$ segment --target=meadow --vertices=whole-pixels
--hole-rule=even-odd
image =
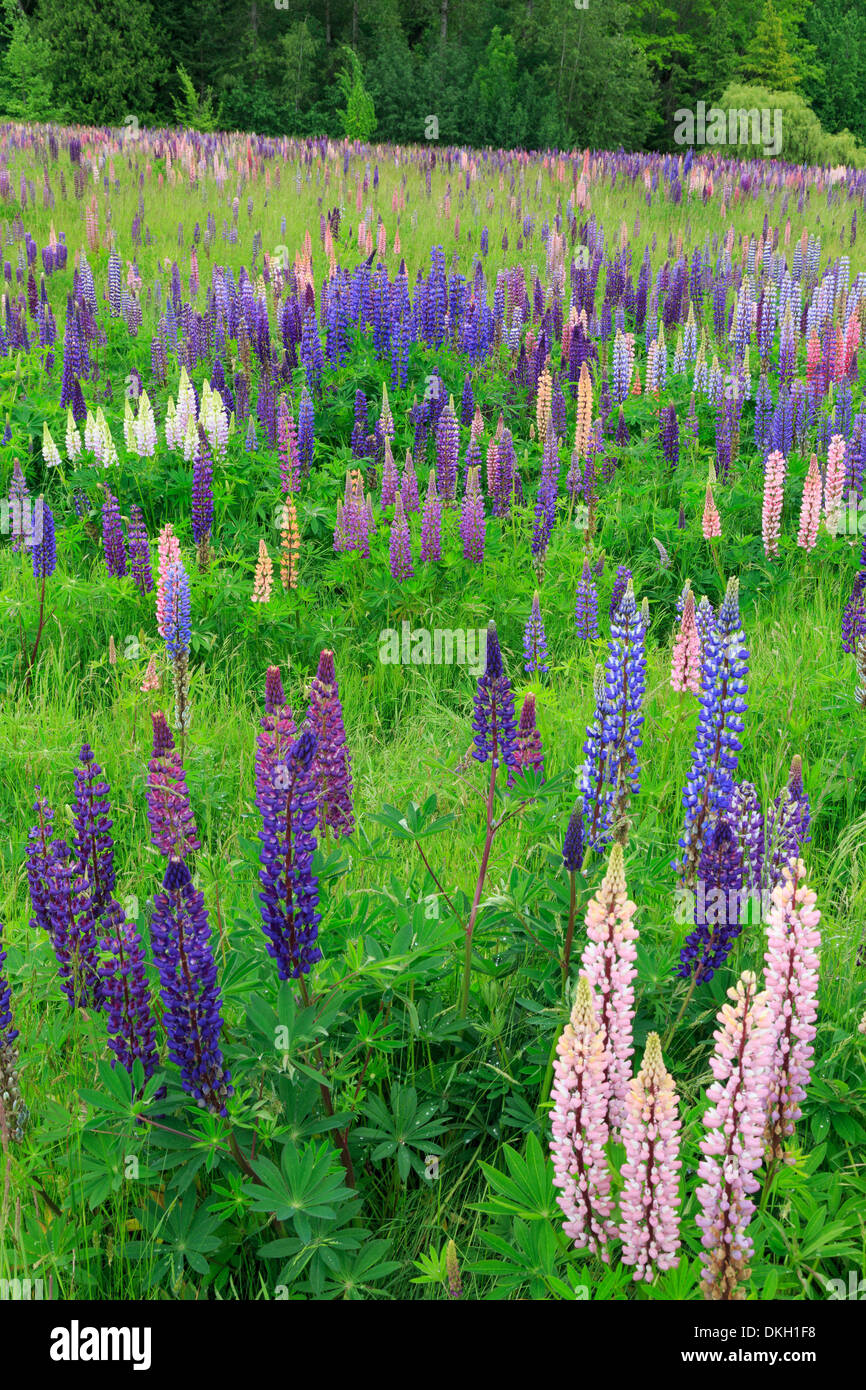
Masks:
[[[826,1299],[864,1269],[864,925],[866,631],[863,466],[864,173],[719,158],[372,146],[170,131],[7,126],[0,133],[2,251],[0,633],[0,1281],[30,1280],[52,1299]],[[466,635],[467,660],[431,660],[436,632]],[[721,888],[727,903],[715,917],[700,905]]]

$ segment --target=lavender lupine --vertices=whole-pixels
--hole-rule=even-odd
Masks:
[[[459,450],[459,427],[453,405],[453,400],[449,400],[439,417],[436,427],[436,474],[437,490],[445,502],[452,501],[456,498],[457,469]]]
[[[617,570],[612,591],[609,614],[612,621],[629,582],[632,577],[631,572],[626,566],[620,565]]]
[[[96,761],[92,750],[86,742],[80,750],[80,766],[74,773],[73,846],[77,856],[77,872],[83,876],[91,895],[94,914],[99,917],[108,903],[115,885],[114,853],[109,785],[102,775],[102,769]]]
[[[389,552],[390,566],[392,577],[400,584],[415,573],[412,564],[410,531],[403,507],[402,496],[398,493],[396,499],[394,515],[390,533]]]
[[[203,1108],[220,1115],[226,1114],[226,1101],[233,1091],[230,1073],[224,1065],[220,1041],[222,1026],[220,993],[212,948],[210,927],[202,893],[194,888],[186,862],[171,858],[166,870],[162,891],[156,894],[150,929],[154,960],[158,974],[164,1010],[162,1020],[167,1035],[169,1056],[180,1069],[182,1087]]]
[[[463,557],[468,563],[483,564],[486,523],[485,524],[484,501],[481,491],[478,466],[468,469],[466,478],[465,493],[461,508],[460,532],[463,545]]]
[[[598,618],[598,593],[590,571],[589,560],[584,558],[582,573],[576,589],[575,620],[578,638],[583,641],[593,641],[599,637]]]
[[[261,893],[263,928],[268,941],[268,953],[275,959],[280,980],[296,979],[308,972],[322,956],[316,942],[320,914],[318,910],[318,882],[310,867],[316,846],[317,791],[313,764],[317,738],[307,727],[288,748],[280,748],[280,714],[273,712],[271,734],[275,746],[269,749],[270,756],[257,759],[256,802],[262,816]]]
[[[130,1074],[137,1059],[142,1063],[145,1082],[157,1069],[159,1060],[151,1004],[151,996],[146,974],[144,945],[135,924],[126,919],[120,906],[112,898],[108,903],[102,921],[102,948],[106,958],[99,968],[103,988],[109,1046],[114,1055],[113,1065],[119,1062]]]
[[[702,632],[702,681],[701,708],[691,766],[683,794],[685,829],[679,843],[683,852],[678,868],[685,888],[694,887],[704,842],[715,818],[729,809],[740,748],[739,736],[744,726],[742,717],[746,710],[748,656],[739,611],[737,578],[731,578],[716,620],[704,639]]]
[[[611,1177],[605,1149],[609,1137],[607,1123],[608,1089],[604,1032],[597,1019],[591,985],[584,975],[580,977],[570,1018],[557,1044],[551,1111],[553,1182],[558,1191],[557,1202],[566,1219],[562,1228],[577,1249],[591,1248],[605,1261],[609,1260],[607,1242],[617,1234],[612,1219]]]
[[[816,1028],[820,935],[818,928],[821,914],[816,905],[816,893],[805,884],[806,869],[801,859],[785,867],[783,881],[773,889],[764,965],[764,980],[774,1039],[768,1095],[767,1126],[767,1157],[774,1162],[783,1157],[785,1141],[793,1134],[811,1074]]]
[[[442,500],[437,491],[434,471],[430,470],[422,517],[420,558],[422,563],[441,560]]]
[[[635,1267],[634,1280],[652,1282],[656,1274],[676,1267],[679,1244],[679,1218],[680,1122],[677,1096],[673,1078],[664,1066],[659,1034],[649,1033],[641,1069],[629,1084],[622,1133],[626,1156],[622,1169],[623,1189],[620,1201],[621,1215],[622,1263]]]
[[[153,843],[166,856],[180,860],[201,847],[190,802],[185,773],[180,755],[175,748],[172,735],[162,710],[152,714],[153,734],[153,751],[148,767],[146,798],[148,819]]]
[[[204,572],[208,567],[210,555],[210,544],[214,511],[213,488],[213,460],[210,446],[203,427],[198,425],[198,445],[193,464],[192,491],[192,533],[197,547],[199,568]]]
[[[183,734],[188,731],[191,713],[188,705],[189,683],[188,659],[191,636],[191,607],[189,578],[181,562],[177,560],[167,566],[165,574],[164,624],[167,655],[172,662],[175,702],[175,727]]]
[[[612,789],[614,829],[618,837],[626,835],[629,798],[639,792],[639,775],[638,750],[641,746],[640,730],[644,719],[642,709],[645,690],[646,662],[646,620],[636,605],[632,582],[629,578],[625,592],[613,615],[606,672],[605,708],[602,733],[608,760],[606,777]]]
[[[13,1024],[11,1005],[11,991],[6,975],[6,953],[3,947],[3,925],[0,921],[0,1147],[4,1152],[10,1142],[19,1142],[23,1137],[28,1117],[28,1110],[23,1100],[18,1072],[18,1052],[16,1044],[19,1035]]]
[[[525,670],[528,675],[537,674],[542,677],[550,672],[547,663],[547,646],[545,630],[540,608],[540,597],[537,589],[533,596],[531,611],[524,630],[524,642]]]
[[[490,760],[492,775],[503,764],[513,768],[516,764],[516,723],[513,692],[504,668],[498,635],[495,623],[488,624],[485,672],[478,678],[474,701],[474,744],[473,757],[482,763]]]
[[[103,1003],[103,988],[99,973],[97,923],[91,891],[74,854],[64,840],[54,840],[45,869],[45,881],[51,937],[62,983],[61,987],[73,1009],[101,1008]]]
[[[744,1285],[749,1276],[753,1245],[748,1229],[756,1205],[752,1199],[760,1184],[754,1176],[763,1159],[765,1127],[774,1032],[766,994],[758,992],[756,976],[746,971],[727,992],[729,1000],[718,1013],[714,1052],[710,1064],[714,1079],[707,1092],[710,1105],[704,1117],[705,1134],[700,1143],[702,1156],[697,1172],[702,1181],[696,1193],[701,1212],[695,1219],[701,1232],[703,1296],[713,1300],[742,1300],[745,1296]]]
[[[333,652],[326,649],[321,652],[316,675],[312,681],[306,725],[316,737],[313,771],[316,787],[318,825],[320,838],[325,839],[329,830],[337,837],[352,835],[355,825],[352,798],[353,791],[350,754],[347,747],[342,707],[339,695]]]
[[[123,533],[118,499],[106,488],[106,496],[102,509],[102,532],[104,557],[109,575],[121,577],[127,573],[127,551]]]
[[[599,1025],[604,1036],[607,1091],[607,1124],[612,1138],[617,1138],[625,1118],[625,1109],[633,1049],[634,991],[637,931],[632,921],[637,905],[627,897],[622,846],[617,843],[612,847],[606,873],[599,888],[588,905],[586,917],[587,942],[582,953],[581,971],[596,992]]]

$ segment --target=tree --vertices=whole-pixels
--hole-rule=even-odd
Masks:
[[[180,96],[173,99],[175,119],[178,125],[198,131],[209,132],[216,129],[217,122],[213,107],[213,94],[210,88],[200,97],[189,75],[183,66],[179,66],[176,71],[181,90]]]
[[[57,7],[42,0],[35,29],[35,38],[45,44],[50,55],[50,75],[56,103],[66,107],[74,120],[95,124],[113,122],[122,123],[128,114],[135,115],[142,124],[153,117],[155,89],[163,74],[162,39],[154,25],[149,0],[130,4],[123,0],[67,0]]]
[[[63,113],[55,108],[50,80],[51,54],[47,43],[33,31],[29,22],[16,0],[3,0],[3,31],[8,43],[0,69],[0,111],[4,116],[23,121],[63,120]]]
[[[775,7],[774,0],[765,0],[764,8],[753,39],[744,58],[743,71],[756,85],[763,86],[775,91],[793,91],[800,84],[801,74],[789,49],[781,16]]]
[[[345,135],[348,139],[367,141],[375,130],[377,123],[373,100],[364,85],[360,61],[354,50],[346,46],[344,50],[347,60],[347,65],[337,76],[338,85],[346,104],[338,113],[342,120]]]

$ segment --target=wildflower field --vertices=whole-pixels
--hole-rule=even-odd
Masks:
[[[3,300],[0,315],[0,1280],[47,1299],[825,1300],[864,1275],[866,688],[865,172],[695,156],[396,147],[163,130],[0,127]]]

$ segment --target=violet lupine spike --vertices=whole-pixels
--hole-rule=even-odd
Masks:
[[[317,738],[313,766],[317,797],[317,811],[320,839],[326,838],[329,830],[337,837],[351,835],[356,827],[352,801],[353,789],[350,756],[346,740],[342,705],[340,699],[333,652],[326,649],[321,652],[317,673],[312,682],[306,725]]]
[[[108,575],[122,577],[127,573],[127,552],[123,533],[118,500],[106,488],[106,498],[102,506],[103,536],[103,549]]]
[[[609,1097],[604,1034],[596,1016],[591,985],[584,975],[580,977],[570,1018],[558,1042],[554,1071],[551,1118],[552,1137],[550,1142],[558,1204],[566,1218],[562,1228],[577,1249],[591,1248],[606,1262],[610,1261],[606,1243],[617,1234],[612,1218],[611,1177],[605,1149],[609,1136],[606,1118]]]
[[[749,895],[761,892],[764,881],[765,836],[764,817],[756,789],[750,782],[742,782],[735,785],[731,798],[730,821],[735,835],[743,866],[743,889]]]
[[[584,558],[582,576],[576,588],[575,621],[578,638],[583,641],[594,641],[599,637],[598,618],[598,593],[592,577],[588,559]]]
[[[52,510],[41,496],[35,504],[35,509],[41,508],[42,525],[41,539],[34,543],[32,549],[32,571],[35,578],[46,578],[53,575],[56,567],[56,548],[55,527]]]
[[[442,502],[436,489],[435,474],[431,469],[422,516],[420,559],[422,563],[441,560]]]
[[[411,551],[411,536],[403,505],[402,496],[398,493],[396,497],[394,516],[391,527],[389,546],[389,558],[392,577],[400,584],[414,575]]]
[[[524,631],[524,642],[525,670],[527,674],[543,676],[549,673],[547,662],[547,643],[543,620],[540,608],[540,597],[537,589],[533,595],[531,610]]]
[[[142,512],[138,504],[132,504],[130,508],[129,541],[129,551],[130,569],[137,588],[144,595],[153,591],[154,583],[152,575],[149,540]]]
[[[658,1033],[649,1033],[641,1069],[629,1084],[622,1135],[626,1156],[622,1169],[623,1187],[620,1203],[621,1215],[622,1263],[634,1267],[634,1280],[652,1282],[657,1274],[676,1267],[679,1244],[679,1218],[680,1122],[677,1096],[673,1078],[665,1068]]]
[[[146,974],[144,946],[140,934],[133,923],[125,919],[124,914],[117,902],[110,899],[102,919],[102,948],[107,957],[99,967],[103,988],[109,1046],[114,1054],[113,1066],[118,1062],[131,1074],[136,1058],[142,1062],[145,1081],[157,1070],[159,1062],[150,992]]]
[[[459,427],[454,410],[453,403],[449,400],[439,417],[436,427],[436,455],[437,459],[436,472],[437,490],[445,502],[456,500],[457,469],[459,450]]]
[[[569,819],[564,838],[562,852],[564,869],[569,873],[575,873],[581,871],[583,859],[584,847],[583,817],[580,802],[574,808]]]
[[[540,732],[537,727],[535,697],[530,691],[524,698],[519,721],[515,749],[515,767],[509,770],[508,785],[513,786],[515,773],[528,769],[534,771],[544,781],[544,757]]]
[[[706,1298],[716,1300],[739,1300],[745,1297],[744,1283],[749,1279],[753,1244],[748,1228],[755,1209],[754,1196],[760,1187],[755,1175],[763,1160],[764,1136],[774,1032],[766,994],[758,992],[755,974],[747,972],[727,992],[729,1000],[718,1013],[714,1052],[710,1064],[715,1079],[706,1092],[710,1105],[704,1117],[705,1134],[700,1143],[702,1157],[697,1169],[701,1183],[696,1193],[701,1212],[695,1222],[701,1231],[703,1292]]]
[[[707,836],[702,847],[694,904],[695,930],[688,935],[680,954],[679,979],[693,979],[696,985],[709,982],[727,959],[742,929],[741,912],[741,896],[743,885],[743,862],[736,835],[727,819],[720,817]]]
[[[202,893],[193,887],[189,869],[183,861],[171,859],[166,870],[162,891],[156,894],[150,931],[154,960],[158,973],[164,1010],[162,1018],[168,1041],[169,1058],[180,1068],[182,1088],[194,1097],[198,1105],[214,1114],[226,1115],[226,1101],[232,1093],[231,1075],[224,1065],[220,1041],[222,1027],[221,998],[212,948],[210,927]]]
[[[191,519],[193,538],[198,548],[200,567],[206,569],[214,515],[213,482],[213,461],[210,445],[203,427],[198,425],[198,446],[193,463]]]
[[[642,745],[640,731],[644,721],[643,710],[646,670],[646,619],[636,604],[632,582],[629,578],[625,592],[613,614],[606,672],[605,710],[602,731],[608,762],[606,776],[612,790],[615,834],[622,835],[626,832],[630,797],[639,793],[639,773],[638,751]]]
[[[631,572],[626,566],[620,565],[617,570],[612,591],[609,614],[612,621],[629,582],[632,577]]]
[[[477,467],[467,470],[465,493],[461,508],[460,532],[463,545],[463,557],[468,563],[482,564],[484,559],[485,531],[486,527],[483,496],[480,489],[479,470]]]
[[[317,737],[306,727],[296,741],[276,761],[264,766],[256,782],[256,799],[263,823],[260,879],[264,890],[260,893],[264,932],[268,940],[268,952],[276,962],[280,980],[296,979],[307,973],[323,954],[316,943],[320,914],[318,910],[318,882],[310,867],[317,843],[315,835],[317,795],[313,764]]]
[[[788,784],[774,800],[773,808],[768,810],[765,829],[765,870],[766,886],[772,889],[783,882],[785,869],[800,859],[802,846],[807,841],[811,817],[809,798],[803,787],[801,758],[795,754],[790,770]]]
[[[486,641],[486,665],[484,673],[478,678],[474,700],[474,744],[473,757],[482,763],[492,759],[494,769],[498,769],[503,763],[510,768],[516,767],[516,740],[517,728],[514,707],[514,696],[504,668],[496,624],[491,621],[488,625]]]
[[[25,850],[27,861],[26,871],[33,915],[28,924],[35,929],[42,929],[52,936],[48,875],[49,866],[51,862],[54,837],[53,825],[54,811],[40,795],[40,788],[36,786],[37,799],[34,805],[38,823],[29,830]]]
[[[96,763],[92,748],[85,742],[80,751],[80,767],[75,769],[74,778],[75,782],[73,820],[74,829],[73,844],[78,859],[77,870],[85,879],[92,896],[93,908],[96,918],[100,917],[110,898],[115,885],[114,853],[109,785],[102,775],[102,768]]]
[[[768,1093],[767,1159],[774,1162],[784,1157],[784,1145],[793,1133],[810,1078],[813,1060],[821,936],[818,927],[821,915],[816,906],[817,896],[805,883],[806,869],[801,859],[784,868],[783,882],[773,889],[764,960],[764,981],[774,1037]]]
[[[152,714],[153,732],[153,751],[149,764],[146,796],[148,820],[150,825],[152,841],[163,854],[172,858],[182,859],[194,851],[201,848],[190,803],[185,771],[164,714],[160,711]]]
[[[101,1008],[103,1003],[103,988],[99,974],[97,926],[90,889],[84,877],[80,874],[75,856],[65,841],[57,840],[52,843],[50,858],[46,870],[47,901],[51,924],[51,937],[59,969],[63,991],[73,1009]]]
[[[586,917],[587,942],[582,953],[581,971],[598,995],[598,1020],[605,1042],[605,1062],[608,1099],[606,1117],[611,1137],[618,1138],[624,1119],[633,1050],[634,992],[637,931],[632,921],[637,905],[628,898],[621,844],[613,844],[607,870],[600,886],[588,905]]]

